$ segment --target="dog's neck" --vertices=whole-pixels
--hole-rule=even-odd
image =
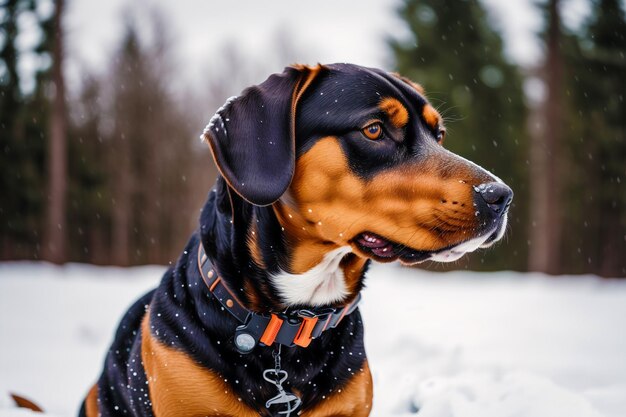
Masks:
[[[338,306],[351,302],[363,288],[363,277],[369,261],[352,253],[349,246],[341,246],[321,240],[307,230],[304,219],[281,202],[265,207],[251,205],[229,189],[224,179],[220,176],[202,212],[200,223],[202,240],[209,257],[227,284],[240,293],[242,303],[249,309],[259,312],[280,311],[290,307],[305,307]]]

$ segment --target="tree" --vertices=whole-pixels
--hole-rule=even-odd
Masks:
[[[67,116],[65,92],[65,84],[63,70],[64,41],[62,19],[64,11],[64,0],[55,0],[53,23],[52,70],[52,82],[54,86],[54,94],[50,122],[48,160],[48,176],[49,180],[48,193],[49,199],[44,249],[43,254],[45,259],[55,263],[63,263],[66,259],[66,228],[67,168]]]
[[[132,170],[132,141],[139,139],[131,129],[138,125],[137,121],[142,120],[141,116],[142,104],[137,102],[137,91],[142,81],[135,73],[142,70],[137,36],[133,27],[128,27],[122,43],[122,47],[115,61],[112,84],[114,91],[112,112],[115,122],[115,127],[111,143],[115,152],[109,154],[110,173],[113,186],[112,231],[112,262],[119,265],[128,265],[130,261],[131,235],[131,207],[134,188],[135,176]]]
[[[160,263],[174,261],[193,227],[189,220],[197,212],[190,203],[192,191],[198,191],[191,188],[192,171],[198,156],[192,149],[197,134],[192,133],[197,127],[189,123],[190,116],[176,94],[172,80],[175,73],[170,65],[170,47],[165,26],[157,13],[152,15],[150,22],[153,29],[152,44],[142,43],[133,23],[129,21],[121,46],[113,61],[108,82],[111,87],[106,112],[113,122],[112,130],[104,140],[104,146],[111,146],[107,152],[108,162],[106,173],[110,180],[112,196],[111,219],[112,232],[111,241],[113,263],[123,265],[131,263]],[[201,188],[203,196],[208,185]]]
[[[514,256],[503,256],[504,252],[496,249],[483,254],[482,258],[470,257],[471,267],[492,269],[501,268],[525,269],[527,244],[525,220],[527,189],[526,184],[527,166],[526,162],[527,142],[524,131],[525,109],[523,102],[521,77],[516,68],[504,58],[502,41],[498,33],[489,23],[487,15],[478,1],[432,0],[405,0],[399,12],[411,32],[412,39],[405,41],[395,39],[390,41],[398,72],[423,85],[430,100],[443,114],[449,134],[445,145],[452,150],[489,169],[510,185],[516,194],[510,215],[511,237],[504,250]]]
[[[531,220],[530,236],[529,269],[554,274],[562,272],[560,259],[562,215],[562,157],[564,93],[563,74],[563,58],[561,50],[561,22],[559,10],[559,0],[548,0],[546,13],[548,21],[546,39],[546,57],[542,72],[547,91],[547,97],[541,105],[539,112],[540,129],[536,130],[532,138],[532,145],[530,154],[531,174],[530,216]]]
[[[45,64],[37,67],[34,74],[35,84],[32,90],[22,91],[20,75],[17,70],[17,63],[21,53],[37,54],[42,63],[50,56],[51,16],[41,16],[34,0],[8,0],[3,3],[3,12],[0,18],[0,227],[0,257],[4,259],[31,258],[39,259],[42,225],[42,219],[45,213],[45,191],[44,170],[46,130],[49,111],[49,102],[46,93],[48,89],[49,67]],[[17,22],[20,17],[26,14],[33,15],[37,21],[41,34],[39,43],[31,50],[18,50],[17,43],[19,32]]]
[[[569,271],[592,273],[608,276],[626,276],[626,195],[624,191],[626,151],[624,93],[624,75],[626,68],[626,30],[625,13],[618,0],[599,0],[592,3],[592,13],[576,35],[567,36],[563,44],[567,70],[564,77],[565,92],[568,99],[565,114],[567,171],[566,182],[563,194],[566,202],[563,219],[565,233],[562,244],[562,252],[566,255],[561,261]]]
[[[110,263],[111,190],[108,185],[106,157],[107,153],[107,145],[104,141],[105,132],[103,126],[105,122],[104,104],[101,98],[106,95],[101,77],[88,73],[84,76],[78,97],[72,98],[68,138],[68,152],[69,156],[68,171],[69,177],[67,217],[72,221],[68,222],[67,235],[69,243],[68,248],[68,257],[74,261],[102,264]]]
[[[24,198],[24,193],[20,192],[21,178],[17,175],[20,158],[16,158],[16,154],[22,155],[23,142],[18,136],[22,133],[19,124],[20,113],[22,109],[22,94],[20,90],[20,82],[17,66],[18,53],[15,44],[15,40],[17,36],[17,20],[21,7],[21,0],[7,0],[4,4],[4,10],[0,22],[1,43],[0,54],[0,143],[2,147],[0,151],[0,216],[1,256],[6,259],[14,256],[14,245],[20,234],[25,232],[25,228],[19,217],[15,215],[23,204]]]

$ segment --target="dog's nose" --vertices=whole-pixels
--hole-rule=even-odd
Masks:
[[[475,191],[479,194],[487,205],[492,211],[501,215],[506,212],[513,198],[513,192],[511,188],[504,184],[499,182],[492,182],[486,183],[474,187]]]

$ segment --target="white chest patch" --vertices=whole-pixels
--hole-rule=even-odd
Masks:
[[[323,305],[340,301],[346,297],[348,293],[343,272],[339,265],[342,258],[351,251],[350,246],[344,246],[327,253],[319,264],[302,274],[293,274],[282,272],[271,277],[271,279],[285,303],[289,305],[307,305],[316,306]]]

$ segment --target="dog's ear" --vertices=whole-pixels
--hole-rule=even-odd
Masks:
[[[262,206],[272,204],[285,192],[291,182],[295,166],[295,116],[298,102],[304,92],[323,69],[321,65],[313,67],[299,65],[285,68],[283,73],[273,75],[259,85],[244,90],[240,96],[231,98],[217,111],[205,129],[202,136],[209,144],[218,169],[231,188],[251,204]]]

